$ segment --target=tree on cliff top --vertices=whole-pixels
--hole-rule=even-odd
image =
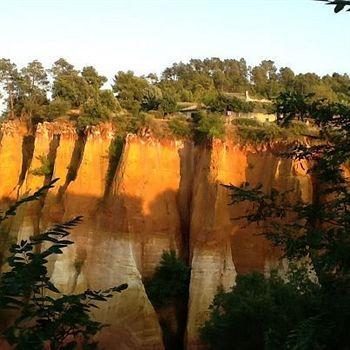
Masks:
[[[8,59],[2,58],[0,61],[0,87],[5,91],[7,99],[7,109],[9,116],[13,119],[15,116],[15,108],[14,110],[16,92],[18,77],[18,71],[16,65]]]
[[[42,350],[48,347],[52,350],[57,349],[75,349],[78,343],[86,349],[94,349],[97,345],[93,341],[92,337],[106,325],[92,319],[90,312],[97,307],[97,302],[104,302],[113,297],[114,293],[121,293],[128,285],[124,284],[104,290],[93,291],[88,289],[82,293],[74,295],[62,295],[49,278],[47,266],[49,258],[62,253],[64,249],[75,242],[68,240],[69,231],[81,222],[81,217],[77,217],[64,223],[55,225],[51,228],[35,236],[29,238],[11,246],[9,256],[7,260],[8,266],[7,272],[3,272],[0,277],[0,310],[4,321],[9,324],[2,334],[7,342],[19,350]],[[14,215],[18,207],[22,204],[37,200],[53,186],[54,180],[49,184],[44,186],[32,195],[21,199],[14,204],[0,217],[0,223]]]
[[[293,274],[286,279],[266,278],[262,275],[237,278],[237,286],[227,293],[219,293],[214,300],[210,317],[202,330],[203,339],[209,343],[213,349],[253,349],[258,339],[262,348],[273,349],[350,349],[350,336],[349,332],[350,316],[350,201],[349,179],[344,174],[350,158],[350,106],[320,101],[313,110],[313,118],[321,129],[322,138],[314,145],[299,144],[283,156],[308,163],[310,167],[309,173],[313,183],[313,199],[311,203],[295,202],[289,196],[290,189],[283,193],[273,189],[269,193],[265,193],[261,185],[252,188],[246,183],[241,186],[226,185],[231,192],[232,205],[244,202],[249,204],[246,214],[236,219],[258,224],[263,234],[276,246],[281,248],[284,257],[289,261]],[[255,283],[258,287],[253,290],[251,283]],[[242,323],[248,328],[242,331]],[[307,267],[300,267],[307,262]]]
[[[113,91],[117,94],[117,97],[120,102],[121,106],[129,111],[134,114],[138,114],[141,109],[141,105],[143,100],[145,91],[149,86],[148,81],[144,78],[135,76],[132,71],[124,72],[120,71],[115,75],[113,87]]]

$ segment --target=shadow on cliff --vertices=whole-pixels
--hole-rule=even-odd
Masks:
[[[280,252],[264,237],[258,234],[262,232],[262,226],[258,226],[254,224],[248,224],[242,220],[240,222],[240,227],[231,238],[231,248],[234,263],[238,274],[245,274],[254,271],[264,272],[269,267],[268,263],[273,263],[279,260],[280,256]],[[271,151],[267,151],[258,153],[254,152],[248,152],[247,156],[248,164],[246,171],[246,180],[252,187],[262,183],[263,191],[269,191],[276,186],[275,176],[279,163],[279,159]],[[239,209],[237,205],[234,207],[238,210],[237,216],[244,215],[245,211],[249,206],[241,204]]]
[[[141,197],[131,196],[123,194],[111,194],[106,202],[102,197],[95,197],[88,195],[77,195],[70,192],[68,187],[62,198],[50,192],[47,196],[41,213],[40,224],[43,229],[55,222],[60,222],[71,218],[77,215],[83,215],[84,219],[82,224],[73,231],[72,238],[75,242],[73,248],[67,256],[73,278],[69,281],[68,292],[75,292],[79,287],[79,283],[85,283],[85,287],[94,288],[103,288],[118,283],[129,282],[123,280],[123,266],[135,265],[135,269],[140,273],[141,279],[151,276],[161,257],[164,250],[175,249],[183,256],[188,255],[188,247],[184,245],[183,234],[189,235],[191,227],[190,223],[191,194],[186,194],[185,200],[187,201],[186,216],[184,221],[179,192],[168,190],[156,195],[153,200],[146,204]],[[244,273],[254,269],[263,269],[265,258],[270,254],[269,245],[262,237],[257,237],[254,230],[238,229],[231,238],[231,244],[233,260],[238,273]],[[182,315],[157,313],[161,322],[173,322],[174,316],[177,323],[175,332],[171,336],[171,341],[163,334],[166,349],[182,349],[187,315],[188,310],[184,309]],[[31,213],[29,209],[21,213],[13,227],[17,227],[19,231],[34,232],[35,228],[32,224],[30,218]],[[248,181],[254,183],[254,179],[260,179],[265,170],[263,166],[255,168],[248,167],[246,176]],[[120,266],[121,271],[116,271],[112,268]],[[79,282],[83,274],[86,282]],[[115,260],[116,264],[111,264],[111,259]],[[127,256],[116,256],[119,254],[127,254]],[[252,158],[250,162],[259,162]],[[186,232],[182,232],[185,223]],[[122,247],[113,251],[118,245]],[[203,211],[200,215],[208,215]],[[268,159],[263,163],[272,161]],[[192,190],[188,184],[188,190]],[[266,179],[271,175],[267,174]],[[266,186],[270,186],[266,181]]]
[[[68,281],[67,291],[71,293],[76,292],[83,275],[86,280],[86,285],[90,288],[100,288],[107,287],[116,283],[129,282],[122,280],[123,276],[124,266],[129,266],[134,264],[142,279],[152,276],[154,271],[160,260],[163,251],[170,250],[176,250],[183,256],[183,247],[181,227],[181,219],[177,200],[178,192],[170,190],[164,191],[155,197],[152,201],[145,203],[142,198],[123,194],[111,194],[107,201],[102,198],[72,194],[68,191],[61,198],[49,193],[47,200],[42,212],[41,223],[45,227],[54,222],[66,220],[77,215],[83,215],[84,219],[82,224],[73,231],[72,238],[75,242],[70,253],[70,260],[71,272],[67,271],[67,275],[75,276]],[[163,330],[163,341],[166,350],[182,349],[187,317],[187,309],[185,305],[179,310],[174,309],[169,312],[157,311],[160,326]],[[98,282],[94,279],[98,276]],[[118,281],[114,280],[118,275]],[[113,270],[115,268],[121,271]]]

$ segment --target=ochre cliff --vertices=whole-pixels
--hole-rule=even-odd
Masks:
[[[88,288],[98,289],[128,282],[128,289],[101,307],[95,316],[103,322],[111,325],[99,335],[101,344],[107,349],[164,349],[162,335],[157,315],[147,297],[142,280],[152,275],[164,250],[174,249],[189,262],[191,269],[187,324],[185,342],[187,349],[203,348],[198,336],[198,328],[207,317],[209,306],[219,285],[228,290],[234,283],[236,274],[256,269],[264,271],[281,263],[278,252],[260,236],[255,236],[259,229],[253,226],[245,227],[231,219],[246,210],[243,206],[229,206],[229,193],[221,184],[231,183],[237,185],[247,181],[253,184],[262,183],[265,189],[296,189],[292,195],[307,201],[311,199],[311,183],[303,165],[289,160],[278,159],[269,147],[261,149],[243,148],[232,142],[214,141],[209,145],[194,146],[191,142],[145,138],[129,135],[126,139],[117,166],[111,166],[110,146],[115,133],[111,125],[94,126],[84,135],[79,135],[69,123],[40,123],[34,132],[21,123],[10,122],[2,126],[0,156],[0,204],[3,209],[12,201],[29,191],[33,191],[54,178],[60,178],[54,188],[39,202],[23,207],[9,225],[9,234],[2,238],[1,255],[5,252],[6,243],[25,238],[55,222],[82,215],[85,221],[74,230],[72,239],[76,242],[54,261],[50,261],[50,273],[54,282],[63,292],[72,293]],[[35,170],[41,167],[43,156],[52,166],[40,177]]]

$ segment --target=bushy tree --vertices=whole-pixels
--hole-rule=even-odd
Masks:
[[[145,111],[156,110],[160,107],[163,98],[161,89],[156,86],[152,85],[150,85],[144,89],[141,104],[141,109]]]
[[[132,71],[125,72],[119,71],[115,76],[113,87],[113,90],[116,94],[121,106],[134,114],[136,114],[141,110],[141,106],[144,96],[145,89],[148,87],[148,81],[144,78],[135,76]]]
[[[308,279],[306,270],[295,269],[289,273],[287,281],[283,280],[276,272],[272,272],[271,276],[267,278],[261,273],[255,272],[237,277],[236,284],[230,292],[219,291],[211,306],[211,316],[201,329],[202,338],[212,349],[225,350],[237,349],[242,350],[271,349],[279,350],[288,348],[289,344],[293,347],[290,337],[296,325],[308,318],[312,318],[321,300],[316,297],[319,286]],[[313,342],[313,349],[317,348],[316,342]]]
[[[190,274],[190,270],[183,260],[177,257],[175,251],[165,251],[162,255],[160,262],[152,278],[145,281],[145,286],[148,297],[154,306],[158,308],[165,307],[174,303],[180,299],[186,298],[188,291],[188,287]]]
[[[159,110],[163,112],[164,115],[176,113],[178,109],[176,97],[171,95],[167,93],[162,93],[162,100],[160,101]]]
[[[45,115],[45,117],[49,120],[53,120],[59,117],[65,116],[67,113],[71,108],[71,104],[66,100],[62,98],[58,97],[54,98],[56,99],[51,100],[46,108]]]
[[[190,277],[190,269],[182,259],[176,256],[175,251],[164,251],[160,261],[152,278],[145,281],[145,287],[148,297],[158,313],[160,323],[163,333],[163,338],[166,349],[175,350],[182,348],[183,344],[186,320],[186,313],[188,298],[188,292]],[[161,314],[166,309],[173,311],[172,317],[167,313]],[[174,321],[176,325],[174,328]]]
[[[52,90],[54,101],[58,99],[60,102],[65,101],[70,104],[70,107],[78,109],[80,113],[78,120],[78,127],[84,127],[88,125],[94,125],[102,121],[111,119],[120,108],[118,102],[113,94],[111,90],[101,88],[107,80],[107,78],[98,74],[95,68],[91,66],[84,67],[81,72],[76,69],[62,58],[53,64],[51,71],[54,77],[53,89]]]
[[[274,106],[277,116],[277,123],[283,126],[288,126],[294,118],[298,120],[305,121],[309,117],[311,117],[311,105],[310,98],[314,96],[314,94],[307,94],[307,95],[296,92],[286,91],[288,92],[282,92],[274,101]]]
[[[15,100],[17,92],[18,85],[19,73],[15,64],[8,59],[2,58],[0,61],[0,84],[1,88],[5,91],[7,99],[7,109],[9,116],[13,119],[15,116]]]
[[[189,122],[186,118],[179,116],[175,116],[171,118],[170,117],[168,124],[170,130],[173,135],[177,137],[184,138],[190,138],[192,134],[191,126]]]
[[[223,138],[225,135],[225,127],[224,120],[222,116],[214,113],[198,112],[193,116],[194,128],[194,138],[196,142],[200,143],[206,140],[210,140],[214,138]]]
[[[278,94],[279,90],[278,81],[277,69],[274,62],[270,60],[263,60],[259,66],[252,67],[251,75],[252,81],[254,85],[254,90],[259,94],[266,97],[271,98]]]
[[[96,90],[98,91],[107,81],[107,78],[103,76],[99,75],[95,68],[91,66],[87,66],[82,69],[81,76],[82,74],[82,76],[88,84]]]
[[[79,108],[93,93],[89,85],[86,80],[75,71],[66,74],[66,73],[58,75],[53,82],[52,93],[52,98],[59,98],[63,99],[67,101],[71,104],[72,108]]]

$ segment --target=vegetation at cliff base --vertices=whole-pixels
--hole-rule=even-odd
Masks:
[[[313,184],[313,199],[309,202],[295,199],[290,190],[283,192],[273,189],[266,193],[261,184],[253,187],[248,183],[244,183],[240,186],[229,185],[225,186],[230,192],[232,205],[247,203],[246,212],[242,216],[235,218],[245,224],[258,224],[258,232],[263,235],[282,251],[282,256],[290,265],[286,275],[282,271],[266,276],[254,273],[238,277],[236,285],[229,292],[219,291],[212,304],[209,318],[201,330],[202,339],[213,349],[301,349],[305,350],[320,349],[350,349],[349,325],[350,321],[350,202],[349,181],[344,171],[350,158],[350,109],[348,105],[327,102],[323,100],[299,103],[292,107],[288,95],[288,103],[284,108],[296,111],[300,106],[307,115],[311,110],[313,119],[320,128],[320,135],[314,144],[297,143],[289,152],[280,155],[298,161],[306,161],[310,166],[308,173]],[[285,113],[288,124],[293,123],[290,114]],[[295,113],[295,118],[300,118],[301,113]],[[285,124],[282,118],[281,125]]]
[[[306,269],[295,269],[289,272],[286,280],[282,279],[275,270],[267,279],[262,273],[254,272],[250,274],[238,276],[235,285],[230,292],[218,292],[211,306],[211,313],[210,318],[201,329],[201,335],[203,340],[210,345],[212,349],[224,350],[239,349],[245,350],[266,349],[296,349],[292,330],[307,318],[312,319],[322,299],[316,297],[319,288],[317,284],[309,280]],[[306,339],[309,345],[317,343],[312,343],[313,339]],[[329,331],[322,336],[330,335]]]
[[[177,350],[183,348],[183,341],[186,327],[187,317],[187,309],[190,275],[190,269],[182,259],[177,256],[175,251],[164,251],[161,257],[159,264],[156,268],[154,275],[150,278],[144,281],[145,290],[149,299],[157,312],[160,324],[162,329],[165,348],[169,350]]]
[[[170,305],[181,299],[186,298],[188,291],[190,272],[189,268],[182,259],[178,258],[175,251],[165,251],[162,255],[161,259],[152,278],[145,281],[145,286],[147,294],[152,304],[157,308],[165,307]]]

